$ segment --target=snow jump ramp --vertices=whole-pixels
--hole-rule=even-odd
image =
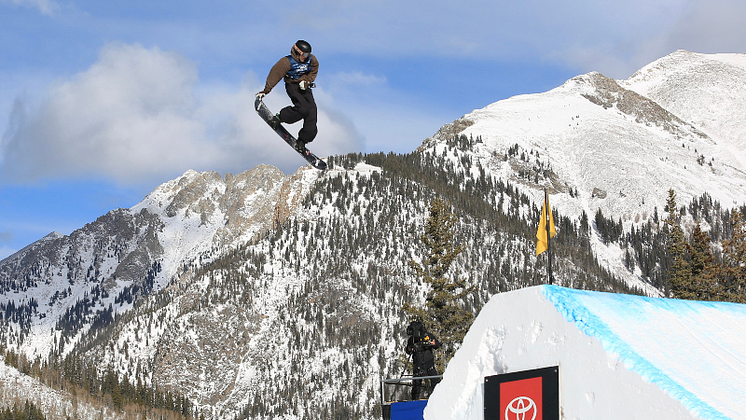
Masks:
[[[449,364],[424,411],[424,420],[485,419],[485,378],[493,375],[559,366],[559,411],[561,419],[639,420],[644,419],[746,419],[746,305],[727,303],[687,301],[575,290],[554,286],[536,286],[494,296],[482,310],[467,334],[461,347]],[[529,412],[523,419],[532,419]]]

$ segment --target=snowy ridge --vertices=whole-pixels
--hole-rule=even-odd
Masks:
[[[574,290],[553,286],[538,286],[497,295],[484,307],[464,340],[464,344],[450,363],[425,412],[425,419],[481,419],[483,403],[480,386],[486,376],[541,367],[560,365],[561,401],[564,418],[645,419],[675,418],[732,419],[741,418],[746,411],[742,390],[746,388],[746,314],[746,305],[664,299]]]
[[[746,108],[746,97],[743,93],[743,88],[746,77],[746,54],[698,54],[680,50],[645,66],[626,81],[620,83],[626,87],[652,99],[684,120],[692,123],[718,142],[724,149],[717,159],[727,163],[739,162],[742,171],[746,166],[746,122],[741,116]]]
[[[623,218],[624,223],[636,223],[652,216],[655,207],[662,211],[668,189],[677,190],[682,203],[706,192],[727,206],[743,203],[746,192],[746,144],[741,144],[746,124],[740,116],[746,113],[746,94],[743,89],[732,88],[732,84],[746,85],[746,69],[716,61],[729,70],[723,79],[711,76],[707,67],[698,69],[717,83],[718,89],[677,89],[668,86],[698,86],[703,76],[695,80],[680,80],[680,73],[688,73],[701,62],[690,63],[689,59],[700,55],[680,52],[666,58],[672,69],[658,71],[656,80],[649,81],[646,90],[638,73],[627,82],[616,82],[597,73],[590,73],[570,80],[562,86],[545,93],[519,96],[498,102],[464,116],[471,124],[460,132],[468,136],[482,136],[485,145],[477,153],[491,160],[497,175],[506,178],[515,177],[514,168],[490,156],[506,154],[507,150],[517,144],[523,151],[538,151],[537,161],[543,162],[557,174],[556,181],[528,187],[527,192],[539,201],[544,184],[550,187],[550,199],[563,214],[578,215],[583,211],[592,216],[599,207],[605,214]],[[652,87],[676,100],[676,104],[694,104],[688,114],[667,101],[653,102],[646,97]],[[706,119],[719,122],[718,128],[709,130],[696,124]],[[724,91],[728,92],[726,102],[721,106],[719,99]],[[576,198],[569,195],[570,189],[577,189],[581,195]],[[692,115],[700,110],[711,114],[697,118]],[[712,103],[707,109],[695,104]],[[632,95],[637,87],[641,95]]]
[[[162,185],[130,210],[135,213],[146,210],[161,217],[166,226],[158,237],[164,249],[163,264],[167,269],[164,273],[164,278],[169,279],[175,275],[181,264],[209,251],[213,248],[232,247],[250,240],[256,235],[270,228],[279,209],[293,209],[318,175],[317,171],[300,170],[295,175],[287,177],[278,169],[267,165],[262,165],[235,176],[228,174],[224,179],[215,172],[199,173],[190,169],[179,177]]]

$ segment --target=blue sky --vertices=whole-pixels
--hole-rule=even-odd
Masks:
[[[477,108],[514,95],[546,91],[579,74],[597,70],[613,78],[625,78],[644,65],[679,48],[699,52],[746,52],[746,0],[532,0],[521,2],[497,0],[429,1],[239,1],[235,0],[179,1],[0,0],[0,259],[53,231],[67,234],[117,207],[132,207],[157,186],[190,169],[237,173],[267,162],[290,174],[304,163],[261,122],[252,109],[253,96],[262,86],[270,67],[299,39],[308,39],[321,64],[315,94],[320,113],[319,135],[311,148],[320,155],[354,152],[410,152],[441,126]],[[280,85],[264,100],[274,111],[290,103]]]

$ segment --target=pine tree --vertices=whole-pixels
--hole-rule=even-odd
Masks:
[[[112,403],[114,407],[117,411],[121,410],[124,404],[124,400],[118,383],[115,383],[113,388],[111,392]]]
[[[421,239],[428,253],[422,264],[412,261],[410,262],[416,273],[431,289],[427,292],[425,307],[415,307],[405,302],[404,309],[412,320],[419,319],[423,321],[428,329],[441,340],[443,357],[439,358],[436,363],[437,369],[441,372],[460,345],[475,316],[463,307],[463,300],[473,291],[473,287],[468,287],[465,280],[447,277],[449,270],[456,257],[464,250],[464,246],[456,244],[454,238],[457,219],[446,202],[438,197],[430,205],[428,219]]]
[[[668,254],[672,262],[668,272],[669,277],[670,290],[674,298],[687,299],[695,299],[696,297],[692,290],[692,281],[691,268],[687,259],[687,255],[683,230],[680,228],[680,214],[676,202],[676,195],[674,190],[670,189],[666,205],[664,209],[669,215],[664,222],[668,230],[667,247]]]
[[[692,299],[701,300],[718,300],[722,299],[722,288],[718,279],[720,272],[720,267],[716,262],[710,246],[711,240],[709,235],[701,229],[700,223],[697,223],[693,232],[691,243],[685,245],[691,261],[690,269],[691,267],[692,284],[694,288]]]
[[[743,214],[736,209],[731,216],[731,225],[733,229],[733,234],[731,238],[722,242],[723,250],[723,276],[724,284],[727,290],[727,300],[742,303],[746,302],[746,225]]]

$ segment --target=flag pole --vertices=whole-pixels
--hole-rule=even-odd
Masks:
[[[552,256],[550,244],[551,238],[556,232],[551,211],[551,208],[548,201],[548,188],[544,188],[544,202],[542,206],[540,221],[536,236],[537,240],[536,252],[537,257],[541,254],[546,251],[548,252],[548,262],[547,266],[548,276],[548,284],[553,285],[552,264]]]
[[[547,242],[548,262],[548,270],[549,284],[551,285],[553,284],[552,271],[552,261],[551,244],[550,225],[549,221],[551,220],[550,207],[548,201],[548,192],[545,186],[545,204],[547,211],[545,223],[546,225]]]

